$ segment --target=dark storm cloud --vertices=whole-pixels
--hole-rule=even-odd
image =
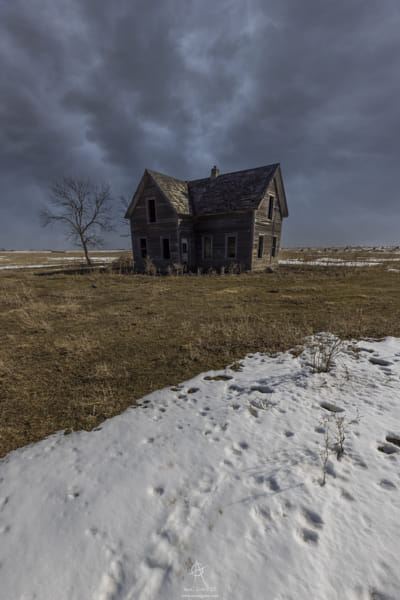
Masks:
[[[398,243],[397,165],[399,157],[400,97],[400,9],[397,1],[343,0],[334,3],[315,0],[284,0],[266,3],[261,0],[198,0],[117,0],[107,3],[100,0],[39,0],[33,3],[15,0],[0,7],[0,68],[2,73],[0,103],[0,163],[2,186],[0,217],[0,246],[29,247],[64,245],[64,240],[47,232],[48,245],[36,219],[39,210],[46,198],[50,179],[66,173],[108,180],[116,194],[132,195],[145,166],[184,178],[204,177],[215,162],[223,172],[281,161],[291,216],[285,224],[284,242],[291,245],[377,243]],[[119,245],[124,242],[116,236],[109,243]]]

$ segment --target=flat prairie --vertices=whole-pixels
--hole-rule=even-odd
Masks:
[[[77,253],[0,253],[0,274],[0,457],[16,448],[38,440],[58,430],[92,429],[105,419],[117,414],[151,391],[176,384],[206,370],[221,368],[255,352],[273,353],[300,346],[305,336],[321,331],[330,331],[344,338],[400,336],[400,254],[398,248],[351,249],[294,249],[280,251],[281,266],[271,273],[218,274],[154,276],[126,273],[119,267],[127,258],[126,252],[118,263],[99,270],[87,271],[74,268],[83,257]],[[122,253],[93,253],[106,264]],[[62,265],[53,269],[37,265]]]

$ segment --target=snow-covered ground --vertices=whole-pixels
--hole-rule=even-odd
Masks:
[[[376,258],[372,257],[363,259],[353,260],[347,260],[329,257],[324,257],[322,258],[318,258],[314,260],[306,260],[299,258],[279,260],[279,264],[313,265],[324,266],[335,266],[358,267],[375,266],[388,263],[389,262],[395,262],[400,261],[400,258]]]
[[[0,270],[28,269],[33,268],[45,268],[64,267],[66,266],[65,262],[56,262],[54,263],[32,264],[0,266]],[[65,261],[69,263],[79,262],[80,263],[85,264],[85,259],[81,257],[60,257],[54,258],[50,257],[46,260],[53,261]],[[110,263],[116,259],[116,257],[110,256],[105,256],[103,257],[89,257],[93,264],[97,262],[102,263]]]
[[[141,400],[141,406],[109,420],[92,432],[61,433],[10,454],[0,462],[0,587],[2,600],[134,600],[196,598],[216,598],[227,600],[397,600],[400,596],[400,447],[400,368],[400,339],[388,338],[380,342],[364,341],[343,348],[331,373],[312,373],[309,349],[302,354],[250,355],[243,359],[241,369],[205,373],[176,387],[158,391]],[[343,457],[336,459],[336,437],[342,417],[345,437]],[[325,485],[321,486],[327,427],[329,452]]]

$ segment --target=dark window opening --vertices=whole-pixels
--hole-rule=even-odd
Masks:
[[[236,236],[228,236],[227,239],[227,258],[236,258]]]
[[[162,243],[163,255],[163,259],[170,259],[170,251],[169,238],[163,238]]]
[[[258,244],[258,258],[262,258],[263,254],[264,236],[260,235],[259,237]]]
[[[182,241],[182,252],[183,254],[187,254],[188,252],[188,248],[187,243],[186,241]]]
[[[140,241],[140,253],[142,258],[146,258],[147,256],[147,242],[146,238],[141,238]]]
[[[272,220],[273,215],[274,203],[274,198],[273,196],[269,196],[269,200],[268,215],[268,219],[271,220]]]
[[[206,259],[211,259],[212,257],[212,238],[209,236],[204,236],[203,239],[203,258]]]
[[[277,246],[277,237],[273,237],[272,239],[271,256],[274,257],[276,256]]]
[[[153,199],[149,199],[148,202],[148,219],[150,223],[156,222],[156,217],[155,200]]]

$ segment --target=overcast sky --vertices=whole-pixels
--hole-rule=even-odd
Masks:
[[[290,215],[284,223],[283,246],[400,244],[399,175],[400,155],[400,0],[71,0],[0,0],[0,248],[26,249],[63,248],[70,246],[60,230],[41,229],[38,215],[48,199],[50,182],[63,174],[109,182],[114,194],[116,217],[123,215],[120,196],[131,197],[146,167],[183,179],[206,177],[215,163],[222,173],[281,162]],[[107,247],[129,247],[129,239],[119,236],[125,229],[122,225],[108,240]]]

